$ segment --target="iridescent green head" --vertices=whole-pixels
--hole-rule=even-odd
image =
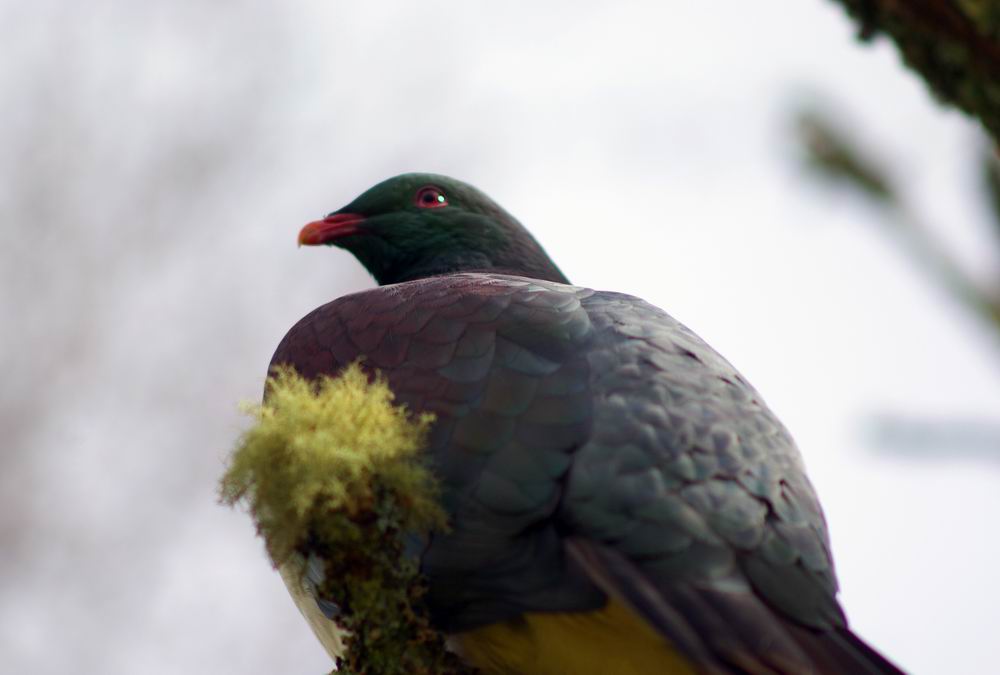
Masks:
[[[478,189],[461,181],[435,174],[411,173],[394,177],[372,187],[346,206],[304,227],[299,234],[300,245],[334,245],[351,252],[382,285],[448,273],[467,271],[496,272],[569,283],[535,239],[519,222]]]

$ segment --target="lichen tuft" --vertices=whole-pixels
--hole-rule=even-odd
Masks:
[[[434,416],[412,414],[397,404],[384,378],[367,374],[356,362],[336,376],[307,381],[290,368],[277,368],[268,380],[264,404],[244,407],[256,422],[240,437],[220,486],[222,502],[247,505],[274,565],[304,571],[306,559],[319,560],[323,567],[323,581],[316,593],[341,608],[336,623],[347,633],[345,653],[337,661],[338,673],[453,674],[472,672],[445,649],[444,638],[431,626],[423,601],[427,587],[412,556],[405,553],[406,540],[446,529],[446,516],[439,504],[437,483],[421,455]]]

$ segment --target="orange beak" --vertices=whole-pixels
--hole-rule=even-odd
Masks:
[[[312,246],[332,243],[335,240],[362,232],[359,226],[364,220],[364,216],[347,213],[334,213],[320,220],[311,222],[304,226],[299,233],[298,238],[299,246],[305,245]]]

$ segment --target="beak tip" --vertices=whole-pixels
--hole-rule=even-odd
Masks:
[[[313,246],[331,243],[336,240],[360,232],[358,226],[365,218],[356,214],[334,213],[320,220],[309,223],[302,228],[298,236],[298,246]]]

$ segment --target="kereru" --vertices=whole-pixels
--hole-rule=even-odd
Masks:
[[[426,453],[442,487],[451,531],[433,537],[420,557],[432,619],[463,658],[486,673],[629,675],[643,673],[896,673],[900,671],[850,631],[836,598],[837,587],[824,518],[793,440],[753,387],[711,347],[668,314],[636,297],[572,286],[524,226],[476,188],[445,176],[407,173],[384,181],[326,217],[303,227],[299,244],[337,246],[354,254],[381,287],[339,298],[309,313],[288,332],[275,352],[271,365],[289,364],[307,378],[334,374],[356,360],[384,374],[399,403],[437,416]],[[298,593],[301,607],[331,652],[337,642],[313,600]]]

